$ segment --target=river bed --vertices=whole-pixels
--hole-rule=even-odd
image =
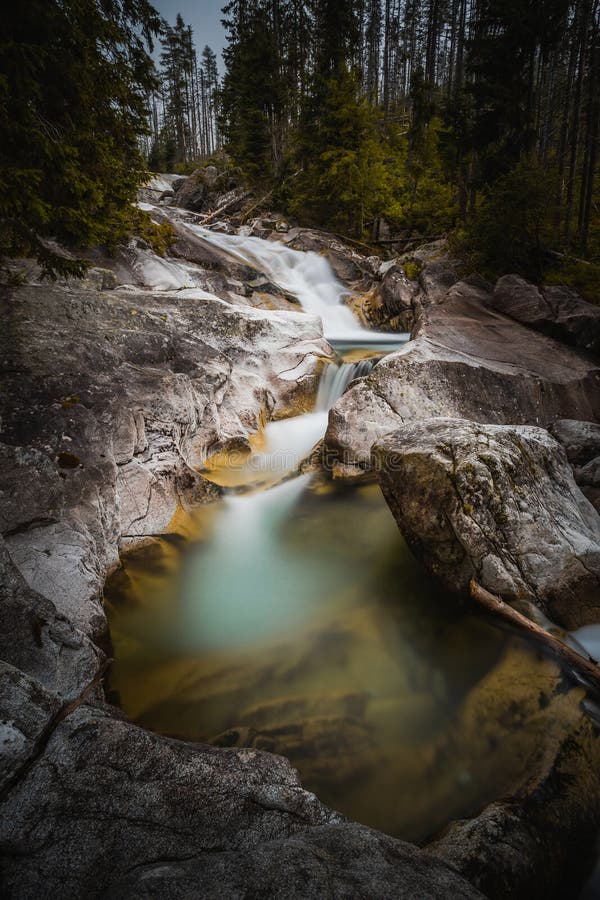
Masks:
[[[253,453],[242,457],[224,454],[207,465],[205,476],[227,487],[223,500],[174,519],[170,534],[127,552],[105,591],[115,661],[109,678],[113,696],[136,722],[161,733],[225,747],[246,746],[283,754],[298,768],[304,786],[343,814],[408,840],[422,842],[454,818],[472,815],[492,799],[515,793],[541,767],[547,747],[555,746],[577,715],[582,691],[571,687],[555,664],[519,638],[504,631],[445,592],[415,563],[376,484],[338,488],[316,469],[298,476],[298,466],[325,432],[328,410],[354,377],[363,377],[374,363],[363,359],[326,368],[312,413],[268,424],[253,440]],[[321,316],[330,343],[384,352],[402,345],[408,335],[377,335],[357,323],[343,301],[344,290],[324,258],[254,238],[213,234],[190,226],[231,255],[266,272],[282,289],[294,293],[307,311]]]

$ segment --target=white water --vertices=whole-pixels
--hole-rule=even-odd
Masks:
[[[310,572],[294,552],[288,552],[279,534],[311,478],[311,474],[305,474],[279,484],[269,490],[238,496],[231,494],[225,496],[211,537],[199,554],[192,556],[182,582],[182,618],[183,640],[197,641],[200,634],[202,647],[216,647],[239,640],[239,644],[265,638],[289,629],[295,619],[307,618],[310,596],[318,596],[328,572],[322,564],[318,573]],[[244,468],[247,478],[262,472],[280,478],[295,471],[325,432],[329,410],[353,379],[368,374],[373,362],[365,361],[329,365],[322,376],[314,412],[268,424],[265,429],[266,450],[253,455]],[[311,579],[320,581],[311,588]]]
[[[274,485],[268,490],[240,495],[226,494],[211,537],[191,559],[183,575],[182,590],[182,626],[184,633],[201,637],[202,646],[217,646],[237,632],[243,642],[288,628],[295,609],[306,609],[305,597],[315,595],[306,584],[312,576],[293,554],[288,555],[282,546],[279,534],[311,477],[307,475],[276,483],[295,472],[326,431],[329,410],[354,378],[369,374],[373,361],[364,360],[356,363],[329,364],[322,375],[313,412],[266,425],[262,449],[243,459],[233,483],[251,485],[257,482]],[[362,327],[342,300],[349,292],[336,277],[328,260],[314,252],[296,251],[279,242],[270,242],[253,236],[216,234],[204,227],[185,223],[185,227],[242,263],[260,270],[282,289],[296,296],[305,312],[321,317],[325,336],[337,345],[394,349],[410,337],[405,334],[381,334]],[[162,260],[140,251],[137,262],[146,281],[159,291],[195,287],[194,268],[178,262]],[[238,468],[239,464],[232,453],[226,464]]]
[[[213,534],[197,553],[190,557],[182,578],[180,627],[182,641],[193,646],[214,647],[259,640],[287,630],[295,620],[307,615],[307,583],[312,578],[299,559],[282,547],[279,533],[292,509],[307,485],[310,474],[286,482],[267,491],[243,496],[227,496],[216,520]]]
[[[187,228],[200,237],[213,244],[241,263],[252,266],[267,274],[272,281],[284,290],[295,295],[306,312],[321,317],[325,337],[334,343],[362,347],[398,346],[407,341],[409,335],[404,333],[394,334],[375,332],[361,326],[350,309],[342,301],[350,292],[336,277],[328,260],[314,251],[297,251],[278,241],[270,241],[247,235],[229,235],[213,232],[202,226],[186,224]]]
[[[264,435],[266,446],[264,450],[253,455],[246,466],[249,473],[271,473],[281,477],[296,470],[321,438],[326,430],[329,410],[353,379],[366,375],[372,369],[372,361],[365,360],[357,363],[330,364],[325,370],[321,378],[314,412],[300,416],[269,423],[265,428]]]

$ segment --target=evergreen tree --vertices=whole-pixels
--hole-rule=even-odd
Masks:
[[[160,22],[147,0],[102,0],[30,0],[26,3],[9,5],[3,12],[0,38],[0,256],[36,254],[50,273],[82,269],[63,260],[50,251],[44,239],[53,237],[68,245],[83,246],[99,243],[115,243],[129,231],[132,201],[145,170],[137,139],[147,126],[146,97],[154,85],[153,65],[146,49]]]
[[[365,97],[360,95],[358,73],[342,68],[326,83],[320,119],[317,126],[305,135],[303,145],[304,169],[296,181],[295,195],[291,205],[292,210],[304,220],[319,225],[337,229],[356,236],[362,236],[365,224],[381,212],[389,201],[389,177],[384,164],[390,150],[381,138],[378,115]]]
[[[280,58],[271,4],[266,4],[256,0],[250,4],[237,0],[224,8],[224,13],[230,17],[223,21],[229,32],[230,42],[224,53],[226,71],[221,92],[221,126],[228,150],[251,180],[267,181],[277,175],[282,156],[281,130],[284,113],[285,90],[279,63]]]

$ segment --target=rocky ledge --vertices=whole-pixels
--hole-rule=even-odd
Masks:
[[[529,426],[481,425],[462,419],[433,418],[420,420],[386,436],[374,446],[373,455],[382,490],[411,549],[426,567],[456,593],[468,594],[470,579],[530,614],[532,603],[557,624],[571,630],[600,620],[600,516],[577,487],[564,450],[546,430]]]
[[[331,354],[316,320],[253,308],[266,302],[287,310],[290,298],[261,299],[261,277],[178,229],[172,253],[189,267],[191,289],[174,292],[182,272],[174,260],[157,261],[142,244],[91,272],[85,283],[2,288],[3,439],[0,455],[2,589],[0,593],[0,855],[4,895],[16,899],[96,897],[278,897],[483,898],[562,896],[560,884],[573,839],[587,846],[598,827],[598,739],[590,720],[580,716],[559,745],[541,749],[539,771],[517,799],[494,804],[469,823],[458,823],[425,851],[348,821],[304,790],[286,759],[252,749],[224,749],[169,740],[135,727],[104,699],[102,680],[110,650],[101,598],[104,581],[124,545],[165,530],[178,509],[210,500],[218,490],[203,480],[196,467],[225,446],[244,446],[261,421],[291,408],[303,409],[312,397],[322,358]],[[420,328],[409,348],[381,362],[370,377],[354,385],[332,413],[327,440],[335,471],[353,474],[371,467],[371,449],[378,440],[383,481],[390,453],[434,460],[439,533],[427,534],[391,473],[384,488],[414,546],[432,569],[447,559],[457,588],[471,572],[491,571],[498,586],[567,619],[576,607],[555,594],[535,559],[525,568],[503,525],[503,515],[516,515],[522,539],[552,554],[549,513],[560,513],[559,574],[574,592],[595,579],[592,511],[573,484],[566,459],[589,488],[594,486],[595,434],[580,425],[598,416],[598,372],[594,362],[497,312],[482,281],[457,284],[453,266],[425,251],[418,260],[419,280],[409,279],[401,261],[387,265],[319,233],[281,230],[291,245],[327,252],[341,277],[365,294],[364,315],[384,325]],[[228,189],[207,172],[187,183],[169,179],[149,184],[147,200],[166,202],[178,194],[182,208],[203,209],[216,191]],[[501,497],[511,480],[525,493],[537,490],[522,472],[526,459],[541,468],[544,497]],[[459,456],[460,502],[446,448],[453,446]],[[567,456],[538,429],[519,429],[523,425],[551,425]],[[385,437],[409,423],[414,432],[390,439]],[[478,479],[464,478],[471,459]],[[517,426],[486,432],[488,424]],[[232,207],[243,200],[232,186]]]
[[[0,463],[2,510],[0,615],[0,859],[3,896],[19,899],[98,897],[281,897],[364,896],[474,900],[483,894],[441,859],[343,818],[304,790],[289,762],[272,754],[181,743],[143,731],[105,702],[102,681],[110,648],[101,600],[104,581],[123,546],[166,529],[177,510],[211,500],[217,489],[203,480],[196,467],[210,454],[225,446],[244,446],[261,421],[291,408],[302,409],[312,398],[323,358],[331,356],[318,322],[305,315],[255,310],[224,283],[222,300],[199,288],[180,291],[139,289],[131,264],[140,258],[137,250],[110,264],[112,271],[93,270],[83,284],[31,285],[3,288],[2,377],[3,430]]]

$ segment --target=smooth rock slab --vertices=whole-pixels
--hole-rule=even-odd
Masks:
[[[0,336],[4,391],[0,398],[4,443],[0,445],[0,529],[10,556],[30,586],[53,604],[52,608],[88,635],[101,640],[106,626],[100,600],[107,571],[117,564],[120,542],[165,530],[177,510],[215,495],[196,470],[211,452],[223,449],[230,441],[246,441],[270,416],[312,404],[323,358],[332,355],[317,319],[300,313],[270,312],[236,307],[199,289],[179,292],[101,291],[70,285],[35,284],[1,290],[7,324]]]
[[[488,308],[489,296],[484,285],[462,282],[450,288],[445,301],[429,308],[414,340],[376,365],[371,374],[350,388],[331,409],[325,441],[326,460],[334,473],[352,476],[369,469],[371,448],[376,441],[405,422],[434,417],[459,417],[482,423],[548,425],[558,419],[573,418],[591,421],[600,417],[600,367],[574,350],[535,332]]]
[[[301,788],[294,770],[281,758],[251,750],[226,750],[166,740],[113,717],[101,708],[82,706],[56,727],[43,754],[4,799],[0,827],[0,847],[4,895],[12,900],[97,898],[279,898],[364,897],[480,900],[484,896],[445,864],[414,847],[348,821],[327,809],[312,795]]]
[[[514,605],[532,602],[559,624],[571,629],[600,619],[600,518],[576,485],[561,446],[541,428],[480,425],[464,420],[431,419],[408,425],[382,439],[374,448],[373,455],[381,488],[411,549],[430,571],[456,592],[467,593],[470,578]]]
[[[492,301],[494,308],[535,329],[585,350],[598,354],[600,350],[600,309],[585,301],[573,290],[563,285],[551,285],[540,290],[517,275],[512,274],[501,277],[495,287]]]

